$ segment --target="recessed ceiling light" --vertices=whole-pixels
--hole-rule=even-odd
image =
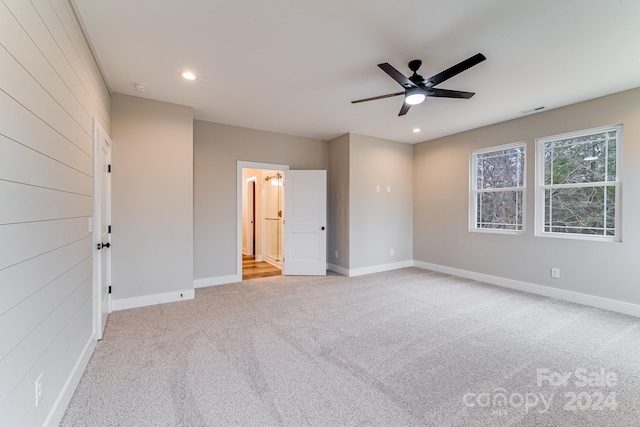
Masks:
[[[195,80],[196,78],[196,77],[193,73],[189,72],[184,72],[182,75],[182,77],[188,80]]]
[[[418,133],[422,130],[418,128],[415,128],[411,131],[414,133]]]

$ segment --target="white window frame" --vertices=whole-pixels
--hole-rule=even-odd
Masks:
[[[470,151],[470,164],[469,209],[469,232],[491,233],[515,235],[526,234],[526,192],[527,168],[526,164],[527,152],[526,141],[512,143]],[[522,148],[524,156],[523,187],[509,187],[494,189],[477,189],[477,154],[484,154],[496,151],[501,151],[516,148]],[[522,191],[522,230],[495,229],[487,228],[477,228],[477,194],[485,192],[497,192],[499,191]]]
[[[535,236],[566,239],[613,242],[622,242],[622,193],[621,189],[622,165],[622,146],[623,124],[618,124],[544,137],[536,139],[536,158],[535,179],[536,183],[535,198]],[[617,131],[616,146],[616,181],[585,183],[545,185],[544,180],[545,173],[544,152],[544,146],[547,142],[584,136],[616,130]],[[613,186],[615,190],[615,236],[607,236],[552,232],[544,230],[545,212],[545,190],[552,188],[566,188],[595,187],[597,186]]]

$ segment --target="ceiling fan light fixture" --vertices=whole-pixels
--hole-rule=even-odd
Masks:
[[[426,98],[426,96],[444,98],[457,98],[468,99],[476,94],[473,92],[468,92],[444,89],[437,89],[434,87],[487,59],[483,54],[479,53],[435,75],[425,79],[417,73],[423,61],[418,60],[413,60],[409,62],[409,69],[414,73],[409,77],[404,75],[388,63],[384,63],[378,64],[378,67],[399,84],[403,87],[403,91],[379,96],[351,101],[353,104],[404,95],[404,100],[398,116],[405,116],[412,106],[422,103]]]
[[[426,97],[424,92],[419,88],[413,88],[408,90],[407,89],[405,100],[406,103],[410,105],[416,105],[422,103],[425,99]]]

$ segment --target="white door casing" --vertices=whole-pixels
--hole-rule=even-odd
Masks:
[[[109,288],[111,281],[111,251],[110,247],[111,241],[110,236],[111,214],[111,177],[109,170],[111,163],[111,150],[112,144],[111,140],[94,116],[94,215],[93,219],[94,253],[94,339],[101,339],[111,309]]]
[[[284,170],[284,264],[283,275],[326,275],[326,170]]]

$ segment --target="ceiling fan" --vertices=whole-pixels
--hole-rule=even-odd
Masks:
[[[400,92],[363,99],[352,101],[352,103],[357,103],[403,95],[405,96],[404,101],[399,113],[399,117],[405,115],[409,110],[411,106],[423,102],[426,97],[462,98],[467,99],[471,98],[476,93],[434,88],[435,86],[476,65],[487,59],[483,54],[479,53],[433,76],[426,79],[416,73],[422,64],[422,60],[413,60],[408,63],[408,67],[414,73],[409,77],[405,76],[392,66],[387,63],[378,64],[378,67],[385,71],[388,75],[406,89]]]

